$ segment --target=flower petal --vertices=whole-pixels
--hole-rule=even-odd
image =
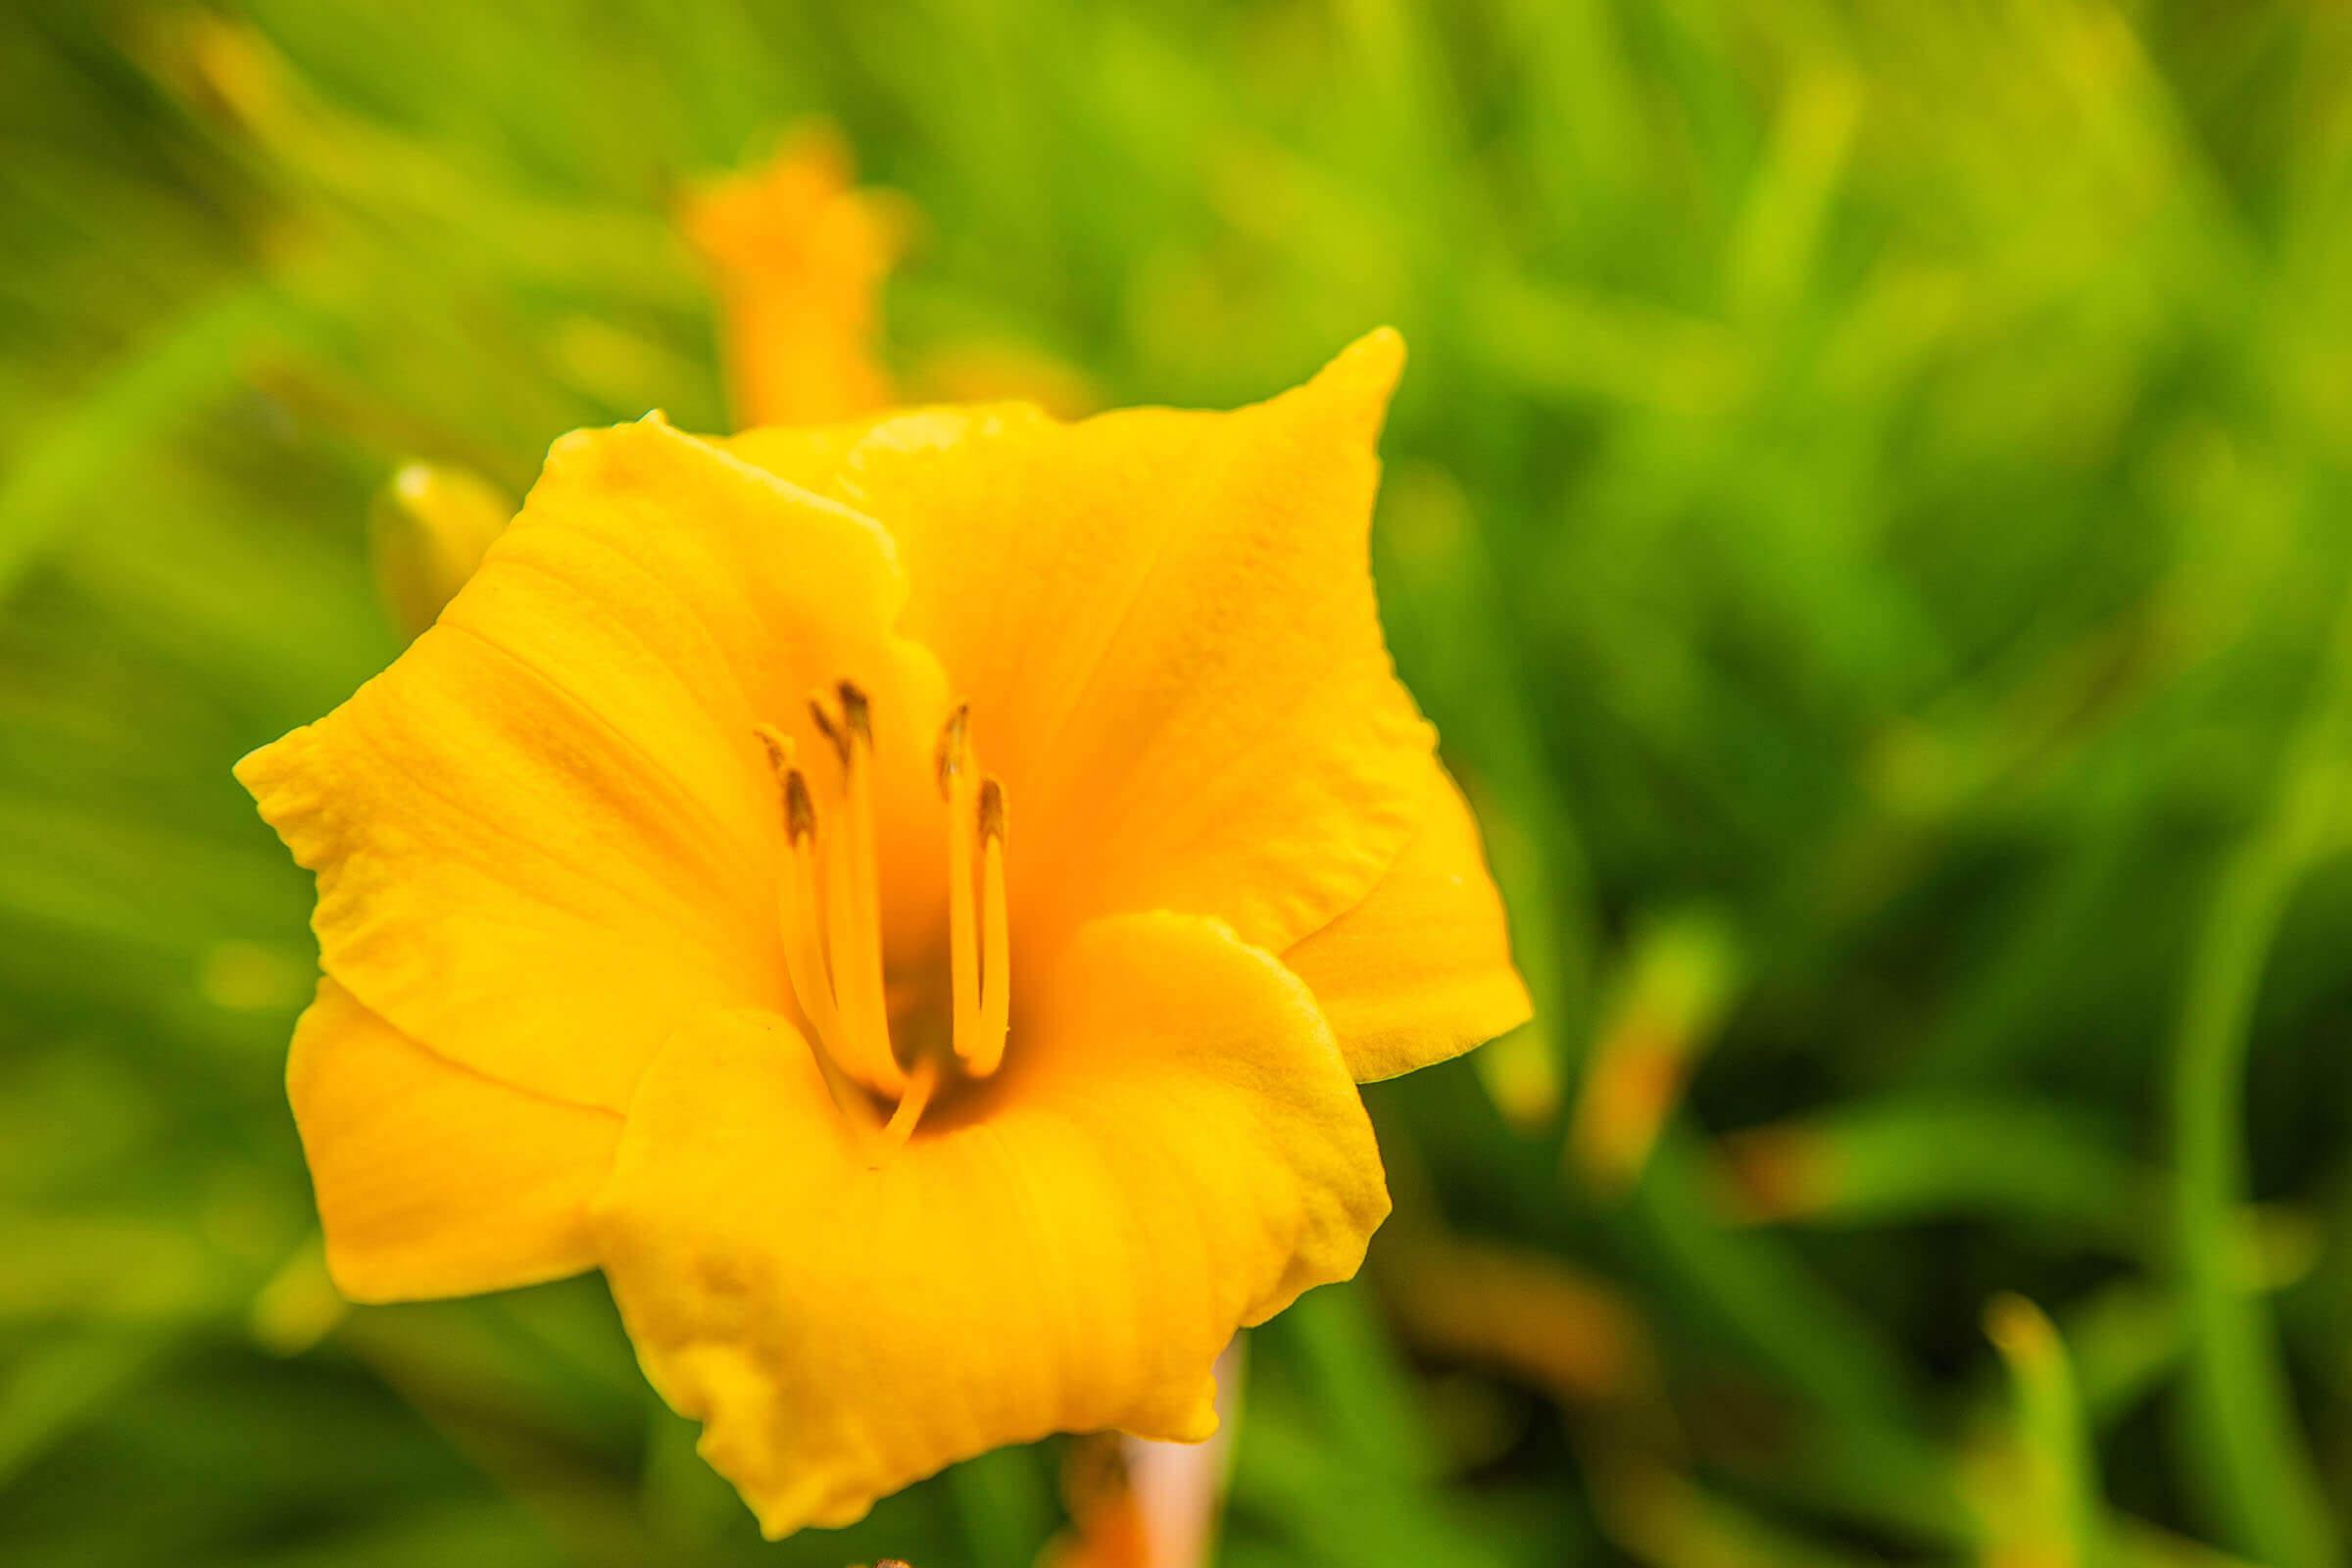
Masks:
[[[1013,925],[1027,943],[1106,912],[1165,908],[1225,918],[1249,941],[1277,952],[1356,903],[1393,861],[1417,817],[1431,734],[1394,675],[1377,617],[1367,558],[1377,429],[1402,356],[1393,332],[1362,340],[1302,389],[1232,415],[1137,409],[1065,425],[1021,408],[924,411],[878,423],[845,460],[833,491],[891,529],[909,576],[906,630],[934,650],[971,710],[978,754],[1004,781],[1014,823]],[[822,445],[760,433],[738,448],[812,473]]]
[[[237,773],[300,862],[318,874],[318,933],[324,969],[401,1031],[464,1065],[556,1098],[624,1109],[639,1070],[682,1020],[706,1004],[782,1004],[776,881],[781,836],[775,782],[752,726],[772,721],[815,744],[805,702],[811,686],[854,673],[875,693],[877,741],[900,787],[881,809],[936,818],[924,769],[942,703],[936,666],[888,632],[904,592],[888,539],[870,522],[654,420],[559,441],[523,511],[434,627],[336,711],[245,759]],[[889,871],[938,884],[936,855]]]
[[[594,1266],[587,1206],[608,1175],[623,1125],[618,1115],[531,1096],[449,1062],[404,1037],[327,978],[297,1026],[288,1066],[288,1088],[324,1224],[328,1268],[343,1295],[364,1301],[456,1296],[559,1278]]]
[[[1532,1011],[1528,993],[1512,962],[1504,910],[1486,862],[1475,817],[1456,784],[1433,758],[1428,763],[1430,796],[1423,820],[1385,876],[1361,903],[1284,954],[1284,960],[1313,991],[1358,1082],[1394,1077],[1458,1054],[1524,1023]]]
[[[831,423],[760,426],[717,441],[728,453],[819,495],[833,493],[851,452],[878,426],[889,419],[919,416],[901,413],[876,418]]]
[[[1369,1122],[1311,996],[1279,962],[1208,920],[1154,913],[1098,922],[1079,935],[1016,1032],[1003,1072],[939,1109],[890,1162],[869,1170],[858,1156],[799,1038],[778,1018],[731,1012],[682,1033],[647,1074],[598,1216],[604,1264],[648,1374],[677,1410],[704,1422],[703,1454],[743,1492],[770,1535],[857,1520],[876,1498],[961,1457],[1056,1431],[1118,1428],[1154,1438],[1200,1441],[1214,1428],[1210,1364],[1237,1327],[1263,1320],[1312,1285],[1351,1275],[1388,1203]]]

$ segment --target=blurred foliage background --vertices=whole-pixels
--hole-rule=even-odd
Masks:
[[[1255,1333],[1220,1561],[1229,1564],[2342,1565],[2352,1525],[2352,13],[2327,0],[931,0],[866,5],[254,0],[238,6],[18,2],[0,24],[0,1559],[19,1564],[844,1564],[1024,1568],[1063,1521],[1064,1444],[993,1455],[885,1503],[862,1527],[768,1545],[645,1387],[595,1278],[482,1300],[347,1312],[325,1286],[280,1070],[313,969],[307,889],[227,775],[236,756],[334,704],[397,651],[367,564],[368,510],[403,460],[456,465],[518,494],[555,434],[662,407],[689,428],[724,422],[710,290],[673,220],[684,180],[738,165],[801,116],[827,115],[922,224],[886,296],[886,358],[907,387],[953,390],[1012,367],[1100,402],[1239,403],[1291,384],[1370,324],[1399,325],[1414,355],[1391,429],[1377,553],[1396,656],[1484,810],[1542,1020],[1476,1057],[1371,1092],[1399,1203],[1365,1274]]]

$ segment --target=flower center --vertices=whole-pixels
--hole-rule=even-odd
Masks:
[[[1007,1035],[1009,948],[1004,859],[1006,815],[1001,782],[975,773],[970,753],[968,709],[957,706],[942,729],[934,759],[939,790],[948,813],[950,1048],[919,1042],[907,1060],[892,1043],[878,890],[872,731],[868,698],[845,679],[810,702],[810,714],[838,763],[823,815],[791,737],[763,724],[758,728],[782,790],[788,845],[783,918],[787,973],[809,1031],[811,1050],[836,1102],[880,1157],[906,1142],[950,1070],[977,1080],[992,1075],[1002,1063]],[[897,1102],[886,1120],[881,1119],[868,1091]]]

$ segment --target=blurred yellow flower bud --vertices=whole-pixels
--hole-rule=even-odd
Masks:
[[[492,483],[465,468],[415,462],[403,466],[379,494],[370,524],[371,559],[379,593],[395,628],[412,639],[429,626],[471,574],[515,509]]]
[[[877,412],[892,400],[891,380],[878,356],[880,294],[915,224],[914,211],[901,196],[857,185],[850,144],[833,124],[816,120],[796,127],[771,157],[745,172],[709,182],[692,194],[681,217],[681,227],[710,269],[717,292],[733,414],[740,426],[822,423],[855,418]]]

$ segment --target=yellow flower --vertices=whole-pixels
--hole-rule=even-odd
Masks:
[[[831,125],[803,125],[762,167],[710,183],[687,204],[682,227],[710,267],[718,293],[733,413],[746,425],[843,420],[876,412],[890,400],[890,381],[874,354],[880,287],[903,252],[911,216],[902,202],[885,193],[856,188],[848,146]]]
[[[1213,1430],[1211,1363],[1234,1332],[1355,1268],[1389,1200],[1356,1084],[1446,1058],[1522,1020],[1527,1009],[1472,818],[1383,649],[1366,561],[1376,433],[1402,347],[1378,332],[1294,393],[1228,415],[1140,409],[1065,424],[1020,407],[911,412],[846,427],[697,440],[656,419],[562,439],[523,509],[433,628],[338,710],[245,759],[238,775],[318,886],[323,982],[294,1040],[289,1080],[340,1288],[368,1301],[483,1291],[602,1267],[649,1375],[774,1534],[859,1518],[875,1498],[963,1456],[1061,1430],[1200,1441]]]

